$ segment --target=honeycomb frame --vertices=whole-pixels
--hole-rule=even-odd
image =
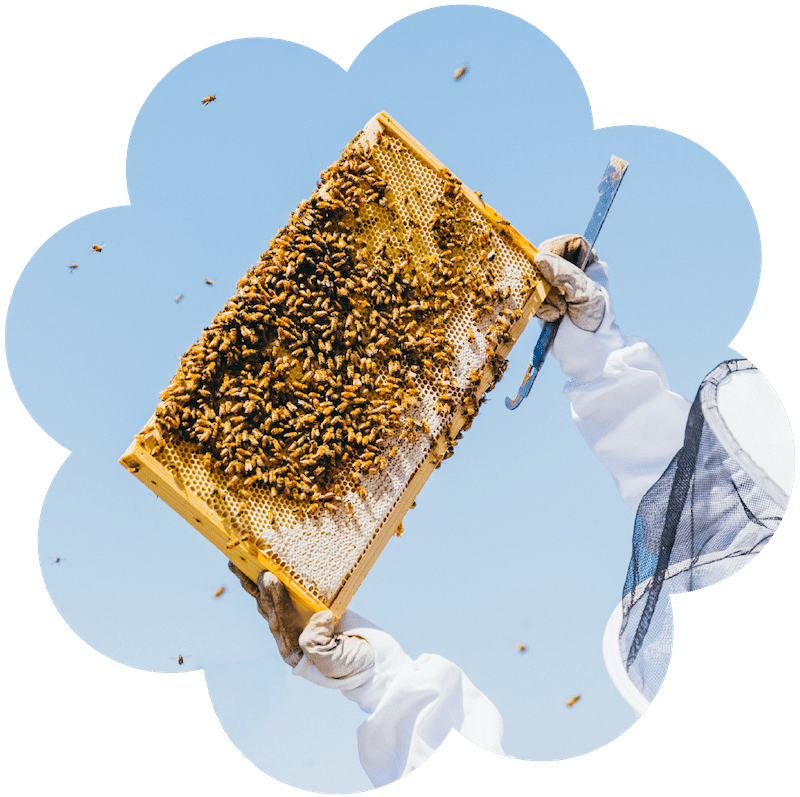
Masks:
[[[436,252],[424,222],[445,185],[454,186],[469,228],[492,242],[491,279],[505,288],[506,298],[477,320],[473,304],[463,298],[456,306],[447,332],[455,342],[456,355],[447,372],[455,386],[448,411],[443,412],[435,390],[424,379],[417,407],[404,413],[424,430],[412,439],[395,438],[385,445],[385,468],[356,482],[344,476],[341,482],[344,500],[334,511],[299,514],[291,503],[258,486],[245,498],[227,486],[225,478],[206,468],[199,446],[185,440],[164,442],[154,415],[120,459],[120,463],[199,531],[253,581],[266,568],[284,582],[296,604],[307,613],[329,608],[339,618],[391,537],[401,528],[402,519],[431,474],[451,453],[464,428],[468,428],[485,393],[499,380],[505,358],[550,289],[533,264],[536,248],[391,118],[385,111],[372,118],[351,143],[364,151],[386,181],[393,200],[387,207],[371,207],[361,229],[371,252],[404,235],[412,257],[424,258]],[[479,261],[472,235],[463,242],[464,257],[474,273],[487,271],[486,259]],[[495,342],[491,331],[505,310],[502,333]],[[326,185],[320,185],[315,195],[326,196]]]

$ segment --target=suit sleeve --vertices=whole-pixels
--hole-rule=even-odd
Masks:
[[[362,637],[370,643],[375,653],[375,664],[366,671],[346,678],[336,679],[324,677],[304,655],[292,673],[325,687],[338,689],[369,715],[358,729],[358,744],[361,763],[375,787],[391,783],[421,765],[441,744],[453,728],[469,740],[491,751],[502,754],[503,722],[498,710],[471,682],[455,664],[435,654],[423,654],[413,661],[390,635],[348,610],[337,625],[337,631]]]
[[[588,445],[612,475],[623,499],[635,512],[643,495],[662,474],[681,445],[691,403],[671,390],[659,356],[645,340],[633,337],[623,337],[616,323],[607,289],[608,272],[606,263],[598,261],[587,268],[586,274],[601,286],[606,298],[606,313],[599,328],[594,334],[578,328],[566,316],[562,321],[553,345],[553,353],[569,379],[563,391],[571,403],[572,417]]]

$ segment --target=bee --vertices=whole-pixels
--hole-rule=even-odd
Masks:
[[[216,591],[214,595],[215,599],[220,597],[224,594],[226,590],[226,586],[220,586]]]
[[[201,101],[203,105],[207,105],[216,100],[216,95],[212,94],[202,99]]]
[[[575,705],[581,698],[581,695],[577,695],[568,700],[566,704],[567,707],[571,707]]]
[[[205,284],[212,286],[214,285],[214,281],[212,280],[207,279],[206,281],[205,279]]]
[[[62,557],[50,557],[51,561],[51,564],[60,564],[62,561]]]
[[[176,660],[179,666],[184,664],[184,659],[187,658],[191,657],[188,653],[185,657],[183,654],[180,654],[176,657],[170,657],[171,660]]]
[[[519,642],[521,643],[517,643],[516,647],[519,652],[523,653],[527,651],[527,645],[524,645],[526,644]]]
[[[454,72],[454,81],[459,81],[468,73],[469,69],[468,65],[464,64],[458,68]]]
[[[100,243],[102,244],[96,244],[92,245],[91,251],[94,252],[98,253],[102,252],[105,247],[105,243]]]
[[[226,548],[231,549],[245,542],[250,539],[250,533],[246,532],[239,537],[235,537],[226,544]]]
[[[184,295],[182,294],[178,294],[175,298],[175,304],[180,303],[180,302],[184,297]]]
[[[77,263],[73,263],[68,266],[70,270],[70,274],[74,272],[78,267],[78,265]]]

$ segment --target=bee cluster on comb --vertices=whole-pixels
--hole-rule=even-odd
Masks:
[[[153,417],[121,461],[130,466],[135,448],[172,475],[172,490],[187,491],[207,509],[206,520],[217,526],[216,544],[270,568],[309,603],[327,606],[348,600],[432,470],[449,454],[504,370],[508,350],[547,292],[532,261],[536,250],[383,112],[352,140],[336,163],[324,171],[312,197],[300,204],[196,344],[186,352]]]

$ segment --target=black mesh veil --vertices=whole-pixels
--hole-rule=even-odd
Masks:
[[[638,508],[633,535],[633,549],[619,610],[608,626],[606,646],[613,628],[617,629],[619,650],[615,665],[619,671],[619,659],[629,681],[644,699],[639,702],[642,711],[653,698],[665,677],[672,645],[672,619],[669,594],[694,590],[717,582],[738,570],[764,547],[776,529],[788,501],[788,497],[739,445],[718,410],[717,391],[719,384],[735,371],[756,370],[746,359],[721,363],[702,383],[689,413],[683,446],[660,478],[645,494]],[[612,678],[618,683],[621,672],[615,676],[606,650],[606,658]]]

